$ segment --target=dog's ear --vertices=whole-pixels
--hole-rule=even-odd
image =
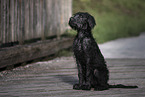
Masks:
[[[96,24],[95,20],[93,16],[89,15],[88,18],[88,25],[89,25],[92,30]]]

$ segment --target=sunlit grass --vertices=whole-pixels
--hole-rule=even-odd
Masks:
[[[137,35],[141,34],[139,33],[145,31],[145,12],[144,14],[145,6],[145,1],[141,0],[88,0],[73,0],[73,13],[75,13],[79,11],[83,11],[88,12],[94,16],[96,21],[97,25],[93,30],[93,34],[97,42],[102,43],[107,41],[112,40],[123,37],[127,37]],[[70,31],[72,35],[73,35],[77,34],[73,31]]]

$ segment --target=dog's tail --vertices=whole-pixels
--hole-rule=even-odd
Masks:
[[[116,84],[118,85],[109,85],[109,88],[124,88],[128,89],[133,88],[138,88],[138,86],[128,86],[120,84]]]

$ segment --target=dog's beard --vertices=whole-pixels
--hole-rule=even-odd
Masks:
[[[72,29],[77,30],[77,25],[72,23],[69,24]]]
[[[82,24],[79,24],[78,22],[77,27],[78,29],[82,28]]]

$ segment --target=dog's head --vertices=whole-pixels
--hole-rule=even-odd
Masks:
[[[89,30],[93,29],[95,25],[96,25],[95,20],[93,17],[93,15],[92,17],[89,13],[79,12],[75,14],[74,15],[74,16],[70,18],[69,22],[69,26],[70,25],[72,29],[77,30]]]

